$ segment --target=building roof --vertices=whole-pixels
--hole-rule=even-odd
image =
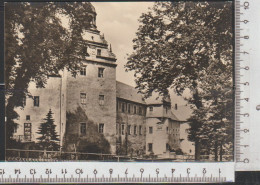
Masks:
[[[175,115],[176,114],[173,114],[172,110],[171,113],[170,117],[172,120],[181,121],[183,120],[179,120]]]
[[[145,104],[145,101],[144,101],[142,96],[139,92],[138,94],[138,90],[131,86],[118,81],[116,81],[116,94],[117,98],[120,98],[134,102],[141,103],[141,104]]]
[[[183,121],[187,121],[190,117],[192,114],[192,109],[187,105],[180,105],[177,107],[177,111],[173,106],[172,110],[174,114],[179,119],[177,120]]]
[[[153,111],[152,114],[149,114],[149,113],[145,116],[148,118],[168,118],[172,120],[179,121],[183,121],[181,120],[180,120],[176,117],[172,111],[168,112],[167,114],[162,110],[160,111]]]
[[[170,104],[171,100],[170,97],[164,97],[157,92],[153,92],[151,96],[146,99],[145,100],[146,104],[162,104],[165,100],[165,102],[169,102]]]
[[[152,96],[144,100],[142,94],[137,92],[139,91],[135,88],[122,82],[116,81],[116,97],[119,98],[138,103],[143,104],[151,105],[154,104],[161,104],[164,102],[169,102],[170,104],[171,100],[170,97],[162,98],[164,97],[158,94],[160,93],[153,93]],[[148,115],[148,117],[156,117],[154,118],[163,117],[167,117],[173,120],[180,121],[187,121],[187,120],[191,113],[191,110],[184,110],[190,107],[186,106],[181,106],[177,108],[179,109],[178,110],[172,109],[174,111],[169,112],[167,115],[162,112],[153,112],[153,114],[152,115]]]

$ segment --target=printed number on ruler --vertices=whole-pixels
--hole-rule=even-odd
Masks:
[[[0,183],[23,182],[101,182],[195,182],[221,182],[234,181],[234,162],[220,163],[218,165],[211,163],[156,163],[157,162],[149,163],[117,163],[113,162],[111,163],[89,162],[74,162],[40,163],[23,163],[23,165],[18,166],[16,162],[12,163],[3,163],[0,168]]]
[[[248,26],[250,23],[247,11],[248,12],[250,8],[250,4],[249,1],[244,1],[236,0],[235,3],[235,82],[236,86],[235,101],[235,125],[235,149],[236,147],[235,154],[236,162],[245,164],[250,162],[249,146],[250,122],[250,99],[249,95],[250,95],[249,89],[250,83],[250,78],[249,74],[250,68],[250,62],[249,39],[250,39]]]

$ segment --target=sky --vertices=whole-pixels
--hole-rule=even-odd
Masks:
[[[124,66],[127,61],[127,54],[131,54],[133,50],[132,49],[133,44],[132,40],[135,38],[135,34],[139,26],[139,17],[144,13],[148,11],[148,7],[152,7],[155,2],[92,2],[92,5],[95,7],[97,15],[96,20],[97,29],[102,33],[104,33],[105,38],[110,45],[111,43],[113,53],[116,55],[117,59],[116,80],[135,87],[134,72],[125,72]],[[171,92],[172,105],[174,103],[182,104],[183,105],[188,103],[180,97]]]
[[[138,28],[139,24],[138,19],[141,15],[143,13],[148,11],[148,7],[152,7],[155,2],[92,2],[92,3],[96,10],[97,15],[96,22],[97,27],[100,32],[105,34],[105,38],[109,44],[111,43],[113,52],[117,58],[117,68],[116,72],[117,80],[135,87],[134,76],[134,72],[125,72],[124,66],[127,61],[127,54],[132,54],[132,48],[133,42],[131,41],[135,38],[135,34]]]

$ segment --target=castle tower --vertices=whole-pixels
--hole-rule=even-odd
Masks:
[[[116,57],[109,48],[109,46],[104,37],[97,29],[96,24],[96,15],[95,8],[91,5],[89,13],[92,17],[91,26],[86,29],[82,35],[85,43],[83,43],[86,55],[78,75],[74,77],[69,73],[67,74],[66,101],[67,113],[74,113],[80,109],[84,111],[86,117],[81,118],[79,114],[76,120],[68,122],[68,118],[67,116],[66,130],[66,134],[65,132],[67,142],[72,150],[72,146],[82,145],[77,141],[88,137],[89,122],[93,122],[96,126],[95,128],[99,135],[102,135],[110,144],[111,152],[115,154],[116,136],[116,65]]]

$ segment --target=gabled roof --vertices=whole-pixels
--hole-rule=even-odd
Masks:
[[[192,109],[187,105],[180,105],[177,107],[177,111],[175,108],[172,108],[172,110],[174,114],[179,119],[177,120],[183,121],[187,121],[190,117],[192,114]]]
[[[171,110],[171,114],[170,117],[172,120],[181,121],[183,120],[179,120],[173,112]]]
[[[145,101],[144,101],[142,96],[139,92],[138,94],[138,90],[131,86],[118,81],[116,81],[116,97],[119,98],[120,98],[134,102],[140,103],[141,104],[145,104]]]

